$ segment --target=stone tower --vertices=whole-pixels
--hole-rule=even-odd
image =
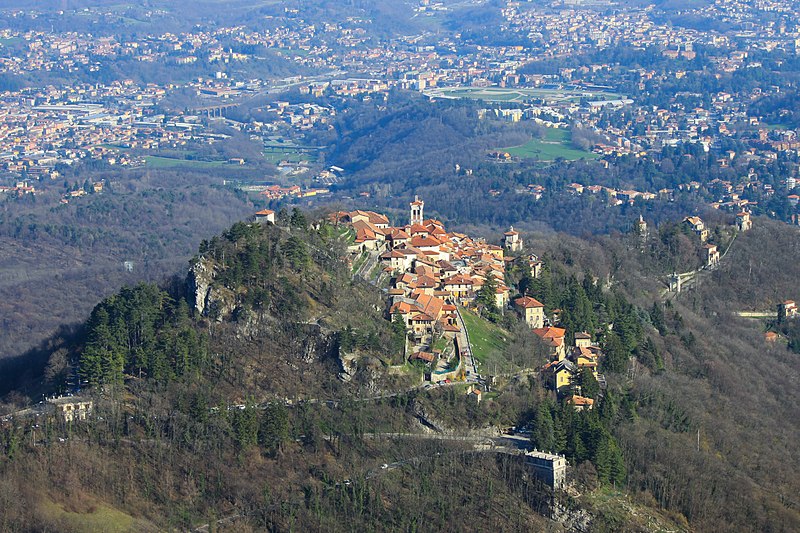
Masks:
[[[424,201],[420,200],[416,195],[415,200],[410,203],[410,225],[422,224],[424,219],[423,217]]]

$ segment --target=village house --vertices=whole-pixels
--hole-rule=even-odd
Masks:
[[[701,218],[696,216],[686,217],[683,222],[688,225],[693,232],[700,238],[701,242],[705,242],[708,238],[709,232],[704,222]]]
[[[274,224],[276,221],[275,216],[275,212],[271,210],[267,209],[262,210],[255,213],[255,221],[261,223],[270,223]]]
[[[785,319],[789,319],[794,318],[798,316],[798,307],[795,301],[791,300],[787,300],[777,305],[778,316],[778,320],[781,321]]]
[[[533,329],[544,328],[544,306],[542,303],[531,297],[524,296],[514,300],[514,305],[522,314],[526,323]]]
[[[47,403],[54,406],[56,414],[59,418],[66,422],[71,422],[76,420],[80,421],[85,420],[91,413],[93,408],[93,404],[92,400],[83,398],[82,397],[60,397],[47,400]]]
[[[594,400],[592,399],[577,395],[573,395],[566,399],[566,403],[573,405],[573,406],[576,411],[591,410],[594,404]]]

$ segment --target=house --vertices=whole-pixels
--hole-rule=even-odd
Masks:
[[[705,242],[708,238],[709,232],[701,218],[696,216],[686,217],[683,222],[688,225],[693,232],[699,236],[701,242]]]
[[[417,313],[411,317],[410,321],[412,330],[415,336],[420,337],[432,334],[433,332],[433,328],[434,318],[424,313]]]
[[[93,407],[93,400],[77,397],[60,397],[47,400],[49,405],[54,406],[57,415],[66,422],[71,422],[75,420],[85,420],[92,411]]]
[[[532,277],[539,278],[541,274],[543,263],[539,260],[538,256],[534,254],[529,254],[531,255],[520,256],[514,259],[515,263],[521,266],[526,265],[530,269]]]
[[[387,264],[391,271],[404,271],[410,267],[413,256],[409,256],[396,249],[391,250],[383,253],[380,258],[383,263]]]
[[[551,354],[553,358],[559,361],[566,357],[566,350],[565,341],[566,329],[555,327],[534,328],[533,332],[544,342],[551,348]]]
[[[523,247],[523,241],[520,236],[518,232],[514,230],[512,225],[509,230],[504,233],[504,247],[511,252],[521,251]]]
[[[566,402],[573,405],[576,411],[589,410],[593,409],[594,400],[592,399],[577,395],[573,395],[567,399]]]
[[[798,308],[796,302],[792,300],[788,300],[778,304],[778,320],[780,321],[789,318],[794,318],[798,316]]]
[[[561,396],[565,395],[571,391],[573,379],[578,371],[577,365],[567,359],[561,359],[546,366],[545,369],[549,371],[549,379],[551,387]]]
[[[271,210],[267,209],[262,210],[255,213],[255,221],[261,223],[268,223],[275,224],[275,212]]]
[[[592,344],[591,335],[585,332],[579,332],[574,335],[575,342],[575,346],[579,348],[589,348]]]
[[[469,276],[457,274],[444,280],[443,285],[444,290],[448,292],[454,300],[459,301],[473,296],[473,288],[474,282]]]
[[[406,232],[399,228],[392,228],[386,238],[392,248],[398,248],[406,245],[409,240],[409,236]]]
[[[531,328],[535,329],[544,327],[544,304],[531,297],[525,296],[514,300],[514,306],[523,314],[525,321]]]
[[[707,244],[702,247],[706,250],[706,267],[713,268],[719,265],[720,258],[720,254],[718,250],[716,245],[711,244]]]
[[[736,214],[736,225],[738,230],[742,232],[750,230],[752,227],[752,222],[750,217],[750,213],[744,211]]]
[[[435,356],[432,352],[419,351],[412,354],[409,358],[409,360],[420,360],[430,365],[434,360]]]

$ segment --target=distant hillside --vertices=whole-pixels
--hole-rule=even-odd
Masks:
[[[104,193],[71,199],[69,204],[62,205],[57,190],[46,190],[35,198],[11,199],[0,202],[0,247],[5,252],[0,259],[0,324],[5,334],[0,337],[0,359],[19,356],[43,341],[61,326],[81,323],[97,302],[127,284],[134,284],[140,281],[161,281],[182,270],[201,238],[220,231],[254,210],[251,204],[233,191],[218,188],[214,177],[188,172],[162,171],[157,176],[143,171],[131,171],[123,174],[99,173],[93,175],[107,180]]]

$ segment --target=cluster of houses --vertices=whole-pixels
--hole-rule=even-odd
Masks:
[[[431,348],[438,337],[453,338],[459,335],[463,326],[459,316],[458,306],[475,307],[478,294],[489,278],[495,278],[495,295],[497,307],[502,310],[510,305],[520,314],[531,329],[551,350],[551,362],[544,367],[544,373],[554,390],[578,409],[592,409],[594,399],[581,396],[579,381],[581,370],[588,369],[600,384],[605,382],[597,370],[601,352],[588,333],[576,333],[574,346],[566,346],[566,330],[552,325],[552,321],[545,315],[544,305],[532,297],[524,296],[508,301],[511,290],[504,282],[505,267],[520,261],[527,264],[533,276],[538,277],[542,265],[536,256],[523,253],[523,239],[513,227],[504,233],[502,247],[455,232],[447,232],[440,220],[424,218],[424,202],[416,197],[410,205],[409,224],[402,226],[392,226],[385,215],[369,211],[336,212],[331,216],[336,222],[349,225],[356,234],[349,252],[357,254],[367,252],[377,255],[384,272],[391,277],[388,302],[389,316],[402,318],[414,346],[408,356],[431,364],[441,355]]]
[[[705,266],[708,268],[714,268],[718,266],[720,261],[720,253],[717,245],[707,242],[710,235],[709,229],[703,220],[697,216],[684,217],[683,223],[687,225],[692,232],[697,235],[700,240],[703,244],[703,248],[705,251]],[[736,215],[735,225],[738,231],[742,232],[749,231],[753,225],[750,212],[742,211]]]
[[[551,353],[551,361],[543,367],[543,376],[552,389],[556,391],[559,397],[563,398],[577,410],[592,409],[595,403],[594,399],[582,395],[581,384],[583,370],[588,370],[601,387],[605,387],[605,377],[598,372],[598,366],[602,353],[600,347],[593,342],[590,334],[583,332],[574,334],[574,346],[566,346],[566,329],[550,326],[533,329],[534,333],[550,347]]]
[[[447,231],[441,221],[424,218],[424,201],[416,198],[411,204],[408,225],[392,226],[385,215],[369,211],[338,212],[332,215],[338,223],[348,224],[355,232],[355,239],[350,248],[350,253],[370,252],[377,256],[383,270],[391,278],[388,307],[390,316],[401,316],[415,345],[410,357],[432,362],[436,356],[430,349],[435,339],[441,336],[453,338],[462,330],[456,306],[475,307],[478,294],[489,278],[495,280],[495,303],[500,310],[507,307],[512,290],[504,283],[506,265],[513,261],[527,261],[533,272],[540,272],[541,264],[535,256],[506,257],[504,248],[460,233]],[[514,252],[522,251],[522,239],[512,227],[504,236],[505,249]]]

